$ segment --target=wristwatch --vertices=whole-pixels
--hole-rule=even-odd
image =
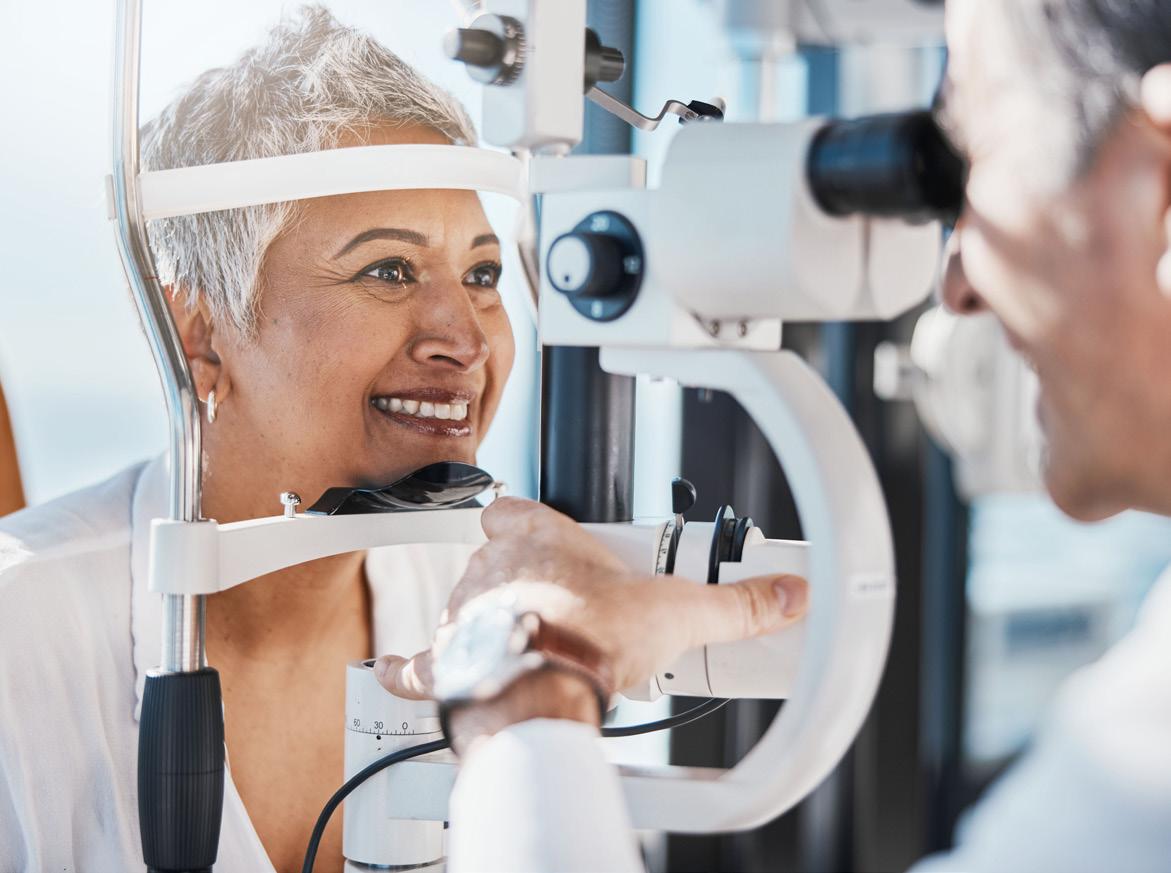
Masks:
[[[521,677],[540,670],[560,670],[577,676],[587,682],[598,697],[598,724],[609,707],[614,682],[602,651],[584,636],[544,620],[537,612],[519,610],[509,596],[470,604],[462,610],[451,633],[437,653],[432,666],[433,692],[440,705],[440,719],[445,735],[450,736],[447,725],[449,714],[458,707],[472,703],[490,701],[502,694]]]

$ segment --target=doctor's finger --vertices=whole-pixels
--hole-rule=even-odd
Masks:
[[[805,614],[808,601],[808,584],[803,578],[793,575],[756,577],[729,584],[697,586],[694,592],[701,608],[693,609],[689,625],[693,634],[692,645],[738,641],[774,632],[794,622]]]
[[[555,529],[566,523],[572,524],[570,519],[550,507],[535,501],[514,497],[503,497],[494,501],[482,512],[481,523],[484,531],[490,540],[508,536],[518,537],[531,536],[545,529]]]
[[[385,655],[377,659],[374,665],[374,673],[380,684],[391,693],[401,698],[420,700],[430,699],[432,695],[431,666],[431,654],[428,650],[419,653],[409,659],[394,655]]]

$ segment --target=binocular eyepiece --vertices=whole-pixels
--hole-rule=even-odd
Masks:
[[[873,216],[902,218],[914,222],[937,220],[954,225],[963,206],[967,169],[965,162],[954,150],[929,111],[874,115],[853,120],[831,121],[816,134],[808,152],[807,175],[816,202],[829,214],[842,217],[859,213]]]

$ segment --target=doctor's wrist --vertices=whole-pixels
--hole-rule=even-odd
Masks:
[[[496,697],[489,700],[464,703],[452,709],[447,718],[448,737],[455,752],[462,757],[466,756],[479,741],[486,739],[512,725],[538,718],[565,719],[600,726],[603,714],[599,709],[598,693],[588,679],[565,670],[550,668],[523,675]]]

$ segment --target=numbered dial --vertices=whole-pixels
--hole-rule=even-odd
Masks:
[[[546,272],[551,285],[566,297],[578,312],[591,320],[610,321],[618,318],[628,310],[637,297],[644,269],[644,257],[641,241],[635,228],[623,215],[605,210],[589,215],[570,232],[559,236],[550,246],[546,262]]]
[[[348,664],[347,678],[346,730],[352,733],[369,735],[380,746],[388,752],[397,744],[395,738],[411,738],[404,745],[412,745],[432,738],[423,735],[438,735],[441,731],[436,705],[433,701],[415,701],[398,698],[386,691],[378,682],[372,671],[373,660]]]
[[[425,865],[436,864],[443,855],[443,823],[438,821],[399,820],[391,817],[389,807],[391,796],[403,790],[394,783],[397,768],[391,767],[373,775],[347,798],[343,810],[343,853],[350,862],[345,869],[395,868],[422,871]],[[372,670],[373,660],[349,662],[346,669],[346,727],[344,747],[345,779],[350,778],[389,753],[440,738],[441,732],[435,704],[430,701],[412,701],[394,697],[379,684]]]

